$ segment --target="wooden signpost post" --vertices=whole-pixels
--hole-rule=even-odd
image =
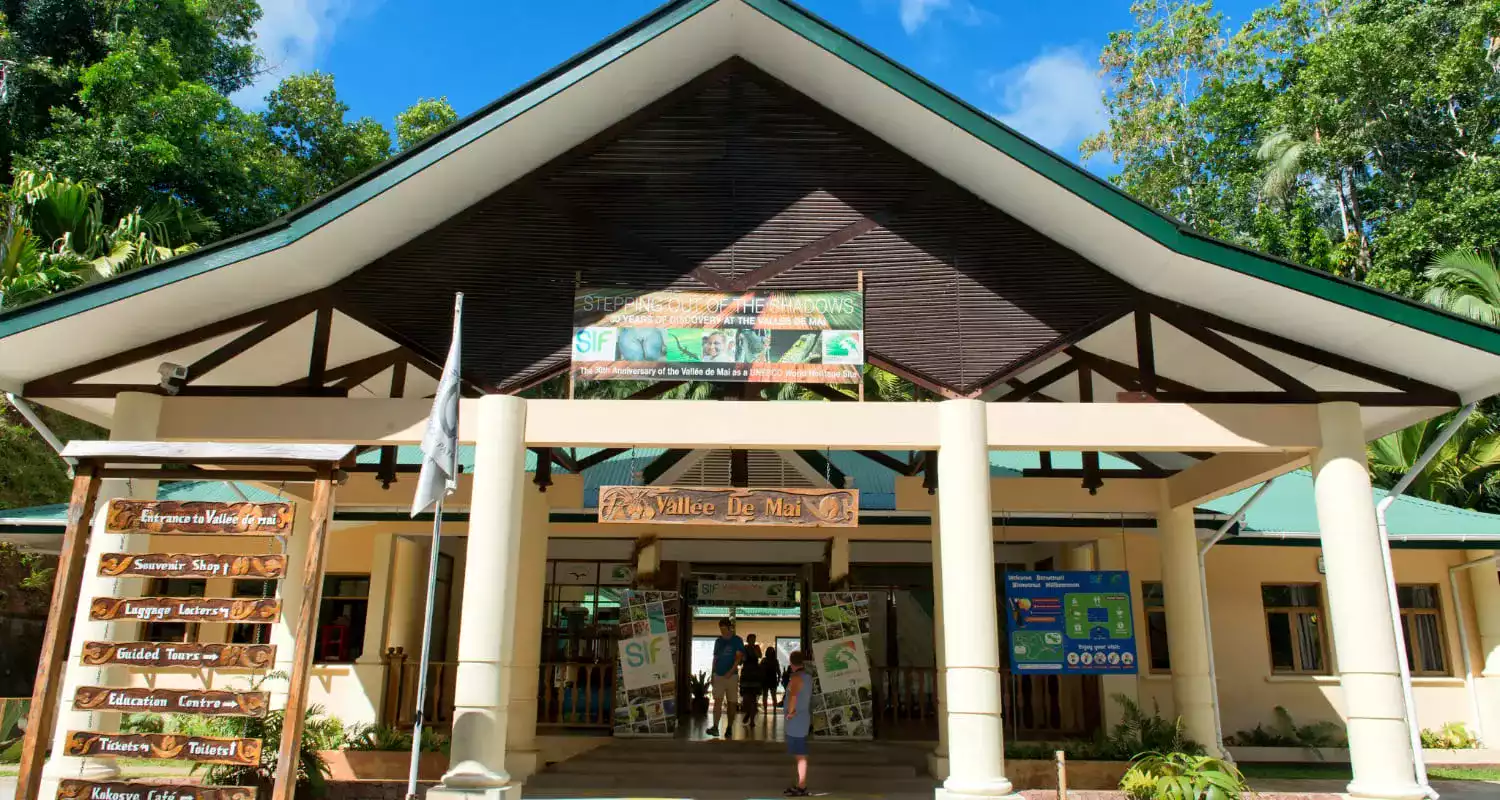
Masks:
[[[22,749],[17,800],[38,800],[47,739],[56,721],[68,647],[76,617],[100,481],[109,478],[158,479],[162,471],[152,465],[234,466],[236,479],[314,483],[302,604],[296,611],[295,642],[278,769],[272,795],[277,800],[293,798],[322,580],[324,553],[338,469],[355,448],[341,445],[241,445],[134,442],[72,442],[62,452],[78,463],[34,694]],[[292,535],[292,503],[222,503],[113,499],[105,513],[104,532],[154,535],[286,537]],[[68,731],[63,754],[70,756],[127,756],[258,767],[263,759],[259,739]],[[274,645],[92,641],[84,643],[79,659],[86,666],[123,665],[151,668],[266,670],[274,666]],[[173,713],[219,716],[264,716],[269,710],[269,693],[260,691],[182,690],[135,687],[80,686],[72,699],[77,710]],[[284,554],[101,553],[99,573],[104,576],[184,577],[282,579],[287,574]],[[93,597],[88,618],[110,620],[274,623],[282,612],[280,599]],[[143,782],[94,782],[70,779],[60,782],[57,796],[66,800],[254,800],[253,788],[168,786]]]

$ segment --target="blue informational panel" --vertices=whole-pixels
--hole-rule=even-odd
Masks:
[[[1015,673],[1072,674],[1136,674],[1137,662],[1129,577],[1126,571],[1066,571],[1062,572],[1011,572],[1005,574],[1005,605],[1011,670]]]

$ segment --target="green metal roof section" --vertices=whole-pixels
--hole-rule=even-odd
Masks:
[[[815,15],[786,0],[742,0],[757,11],[1173,251],[1494,354],[1500,354],[1500,330],[1395,295],[1207,237],[1154,210],[1092,174],[1034,142]],[[0,338],[286,246],[608,65],[720,0],[674,0],[406,153],[392,159],[271,225],[147,268],[51,297],[0,315]]]
[[[1410,496],[1403,496],[1388,507],[1386,516],[1389,533],[1394,536],[1416,536],[1440,539],[1470,536],[1500,536],[1500,516],[1446,505]],[[1306,469],[1299,469],[1277,478],[1261,499],[1247,513],[1243,527],[1245,533],[1315,533],[1319,532],[1314,499],[1313,475]],[[1251,487],[1204,504],[1201,508],[1232,515],[1252,496],[1258,487]],[[1378,503],[1390,494],[1385,490],[1376,488],[1373,494],[1374,502]]]

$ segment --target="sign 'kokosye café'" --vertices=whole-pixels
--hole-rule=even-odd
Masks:
[[[778,489],[606,486],[599,489],[598,518],[601,523],[625,523],[757,525],[816,527],[853,527],[858,525],[858,491],[850,489]]]
[[[60,780],[57,800],[255,800],[255,790],[250,787],[209,787],[193,785],[175,785],[148,783],[118,782],[95,782],[73,779]]]

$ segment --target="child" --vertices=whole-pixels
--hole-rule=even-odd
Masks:
[[[799,650],[789,656],[789,671],[790,677],[784,699],[785,716],[786,720],[785,735],[788,752],[794,756],[797,768],[797,783],[784,791],[785,795],[793,797],[807,797],[808,743],[811,721],[810,701],[812,692],[812,681],[803,669],[805,655]]]

